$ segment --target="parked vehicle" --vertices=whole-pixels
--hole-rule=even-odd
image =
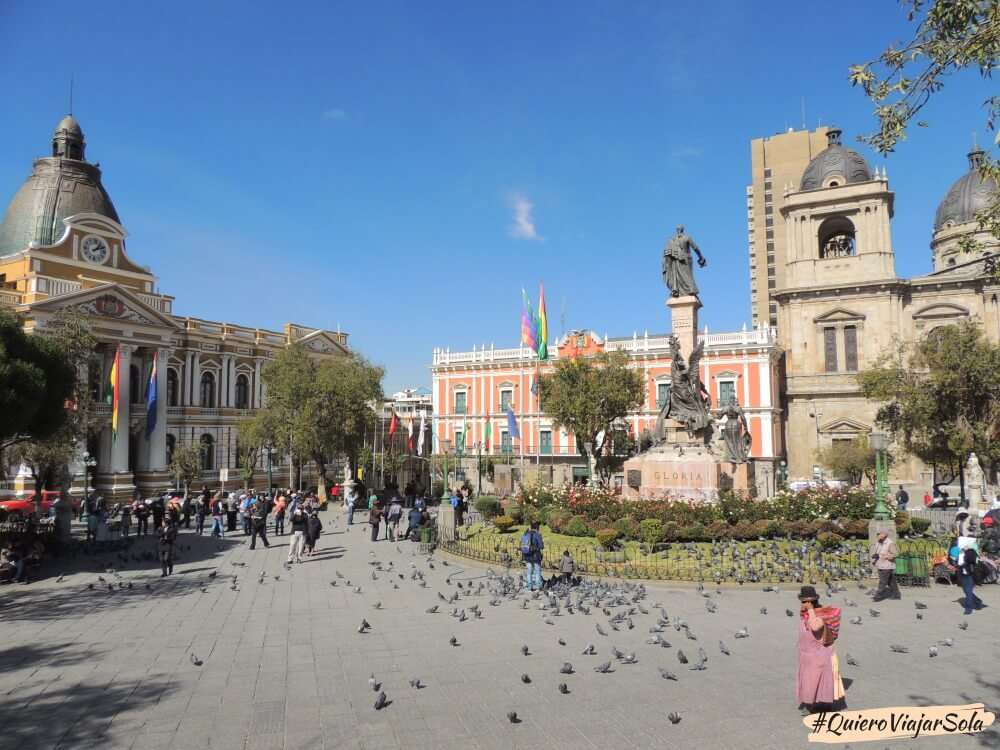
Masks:
[[[6,511],[10,520],[18,520],[26,518],[35,512],[35,495],[29,497],[20,497],[0,498],[0,509]],[[52,490],[43,490],[41,501],[41,514],[45,516],[49,515],[52,505],[58,499],[60,492]],[[71,496],[71,503],[75,513],[79,508],[80,499]]]

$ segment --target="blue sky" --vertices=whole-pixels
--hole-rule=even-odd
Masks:
[[[30,171],[31,158],[48,153],[51,129],[66,111],[69,75],[76,77],[75,111],[129,236],[129,254],[158,273],[161,290],[176,296],[175,312],[266,327],[290,321],[348,331],[354,347],[387,368],[386,390],[428,384],[432,347],[516,346],[522,284],[534,295],[544,279],[552,332],[587,327],[616,336],[667,329],[658,257],[665,237],[682,221],[706,253],[710,264],[700,275],[704,321],[714,330],[737,329],[750,319],[745,204],[750,139],[802,125],[803,98],[807,126],[837,123],[848,141],[874,126],[868,101],[847,83],[847,69],[911,32],[899,5],[888,0],[767,3],[634,2],[462,3],[202,2],[130,3],[10,0],[0,4],[0,82],[6,107],[0,123],[0,201],[6,202]],[[993,89],[970,73],[953,79],[924,114],[932,127],[916,131],[887,162],[861,152],[886,169],[897,200],[893,233],[900,275],[929,271],[929,238],[934,209],[952,181],[964,172],[973,130],[985,141],[982,101]]]

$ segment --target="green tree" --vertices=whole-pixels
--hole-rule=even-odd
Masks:
[[[620,352],[604,352],[592,357],[558,360],[553,371],[539,379],[540,399],[546,413],[551,416],[555,424],[574,434],[580,455],[586,455],[585,442],[596,443],[596,436],[602,431],[611,436],[613,423],[623,418],[642,403],[644,385],[640,371],[629,368],[627,354]]]
[[[192,485],[199,481],[202,474],[201,451],[200,446],[192,442],[179,446],[173,451],[171,463],[169,469],[171,473],[183,487],[186,495]]]
[[[908,20],[917,24],[912,38],[902,44],[890,46],[875,60],[850,67],[851,85],[860,86],[875,106],[874,112],[879,124],[878,132],[861,138],[882,155],[892,152],[900,140],[905,138],[907,128],[934,95],[943,89],[947,76],[970,68],[978,71],[988,87],[992,87],[991,74],[1000,59],[1000,4],[993,0],[903,0],[901,4],[908,8]],[[988,208],[979,217],[982,226],[1000,237],[1000,191],[996,191]],[[1000,96],[992,95],[984,100],[987,130],[994,130],[997,117],[1000,113]],[[1000,164],[988,157],[980,169],[985,178],[992,177],[1000,186]],[[927,123],[917,120],[918,127],[925,127]]]
[[[978,326],[970,321],[938,328],[911,346],[894,344],[872,367],[858,375],[858,381],[866,398],[881,402],[876,418],[879,424],[891,431],[904,450],[929,464],[961,468],[969,453],[974,450],[983,464],[996,469],[1000,451],[1000,348],[986,340]]]
[[[258,463],[260,463],[266,447],[275,443],[275,429],[272,422],[273,416],[267,409],[257,410],[254,416],[241,422],[238,427],[239,434],[237,459],[245,489],[249,487],[253,481]]]
[[[356,354],[320,361],[313,358],[303,346],[294,344],[285,349],[263,370],[262,377],[268,394],[261,418],[266,421],[269,436],[276,446],[288,447],[297,471],[301,470],[301,462],[311,460],[317,465],[319,491],[325,494],[327,465],[338,455],[346,455],[350,461],[356,462],[366,431],[372,431],[375,423],[374,406],[382,400],[381,382],[383,371]]]
[[[837,441],[830,447],[817,452],[817,461],[827,468],[836,478],[848,480],[852,485],[859,485],[863,479],[867,478],[873,487],[875,480],[875,451],[869,446],[866,438],[860,437],[851,441]]]
[[[73,397],[77,375],[72,363],[61,349],[59,340],[55,336],[29,335],[23,331],[23,319],[8,310],[0,309],[0,415],[0,450],[31,440],[43,440],[55,435],[63,429],[69,417],[66,406]]]
[[[36,433],[29,438],[25,432],[15,439],[12,458],[28,467],[32,474],[35,486],[35,512],[40,513],[42,489],[49,488],[67,492],[72,481],[68,466],[93,429],[92,412],[92,396],[84,373],[97,343],[85,318],[77,312],[61,311],[44,328],[28,338],[48,352],[51,370],[46,370],[45,379],[63,395],[47,416],[42,412],[38,424],[42,425],[42,434],[38,434],[38,427],[28,427]],[[47,431],[57,420],[59,426],[53,431]]]

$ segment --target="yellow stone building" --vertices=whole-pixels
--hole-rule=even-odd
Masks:
[[[1000,249],[997,238],[980,230],[975,215],[987,206],[994,184],[984,182],[977,168],[984,155],[978,150],[969,154],[969,168],[946,193],[938,209],[931,234],[932,270],[925,275],[907,279],[897,277],[891,227],[895,201],[885,171],[872,170],[861,155],[840,145],[840,130],[830,129],[827,148],[810,161],[797,183],[786,187],[780,211],[784,220],[786,254],[781,284],[772,295],[778,306],[778,340],[785,353],[786,385],[786,437],[790,478],[811,477],[818,452],[840,440],[851,440],[872,432],[878,404],[863,399],[854,376],[897,342],[912,342],[939,327],[965,319],[977,319],[992,342],[1000,341],[1000,285],[989,268]],[[936,480],[933,469],[910,457],[894,464],[892,484],[904,484],[919,498]]]
[[[281,332],[172,314],[174,297],[157,292],[153,272],[131,261],[126,250],[127,233],[102,182],[100,167],[85,160],[85,138],[78,122],[70,115],[60,121],[52,137],[51,156],[35,159],[32,172],[10,203],[0,225],[0,303],[24,315],[28,331],[42,330],[58,311],[71,308],[88,316],[100,344],[86,373],[97,396],[103,394],[116,352],[120,354],[121,372],[117,440],[111,434],[111,405],[98,402],[92,438],[81,449],[75,470],[82,486],[84,447],[97,462],[90,481],[107,498],[126,499],[137,491],[145,497],[173,486],[168,470],[172,450],[190,442],[200,446],[204,482],[216,487],[228,469],[230,489],[243,485],[238,467],[238,423],[260,407],[267,395],[261,380],[261,368],[284,347],[299,341],[319,357],[346,354],[348,334],[288,323]],[[156,366],[157,412],[147,431],[147,393],[155,358]],[[275,484],[288,482],[288,461],[280,451],[273,456]],[[266,460],[257,463],[256,485],[266,482]]]

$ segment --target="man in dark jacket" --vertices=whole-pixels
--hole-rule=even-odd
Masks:
[[[254,550],[257,537],[259,536],[265,548],[270,547],[266,535],[266,522],[268,511],[268,504],[266,498],[259,495],[250,507],[250,518],[252,531],[250,549]]]
[[[970,615],[975,611],[983,608],[983,603],[974,592],[976,565],[978,561],[978,554],[972,546],[968,546],[959,553],[959,563],[958,576],[965,595],[964,606],[964,615]]]
[[[414,507],[409,511],[408,518],[408,527],[405,534],[405,539],[412,539],[411,535],[413,531],[418,531],[421,527],[423,519],[422,511],[418,508]]]

